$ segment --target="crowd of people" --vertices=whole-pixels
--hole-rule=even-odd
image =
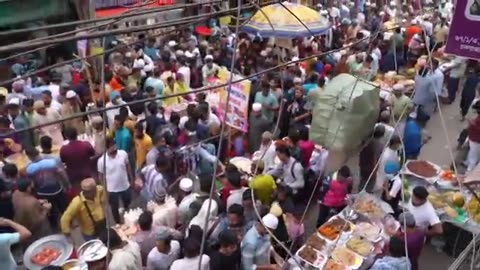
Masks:
[[[53,233],[63,233],[71,242],[77,229],[85,242],[100,239],[107,248],[103,257],[89,262],[89,269],[143,269],[152,270],[173,269],[275,269],[279,258],[287,259],[301,247],[307,234],[304,216],[308,203],[320,201],[317,227],[345,208],[355,182],[390,205],[401,224],[398,235],[390,239],[388,252],[379,257],[370,269],[419,269],[419,258],[425,238],[443,234],[442,224],[427,199],[428,191],[422,187],[415,188],[404,213],[400,206],[402,182],[399,172],[404,159],[416,159],[428,138],[423,129],[434,112],[446,85],[446,103],[454,102],[462,82],[461,115],[466,117],[473,102],[473,110],[480,110],[477,100],[478,64],[456,56],[449,68],[441,70],[437,60],[427,60],[417,67],[414,95],[408,96],[402,84],[392,86],[392,95],[380,95],[381,105],[378,121],[359,153],[359,179],[355,179],[354,168],[344,165],[332,173],[326,169],[330,149],[315,144],[309,137],[314,95],[320,94],[331,78],[342,73],[348,73],[367,81],[373,80],[377,74],[414,66],[421,55],[442,50],[447,38],[451,9],[445,1],[433,6],[434,12],[421,16],[417,2],[399,7],[393,2],[381,8],[367,2],[357,10],[351,2],[343,1],[337,6],[317,9],[333,23],[329,34],[292,41],[293,47],[288,50],[272,45],[268,38],[230,31],[228,27],[219,27],[218,19],[211,19],[212,36],[200,36],[188,28],[160,36],[137,35],[135,44],[129,46],[112,36],[105,46],[113,51],[105,55],[105,86],[98,80],[90,83],[82,63],[66,64],[40,76],[16,80],[9,88],[0,88],[0,154],[1,168],[0,195],[0,269],[13,270],[20,260],[12,255],[26,250],[31,243]],[[295,61],[274,71],[255,76],[252,80],[247,133],[231,132],[226,136],[221,132],[223,118],[208,101],[209,91],[195,91],[214,82],[222,66],[230,66],[231,60],[240,75],[249,76],[285,62]],[[477,115],[465,131],[470,149],[466,161],[467,170],[477,166],[480,149],[480,119]],[[143,209],[137,220],[138,230],[130,239],[123,238],[113,225],[125,223],[123,214],[136,207]],[[252,168],[249,174],[227,162],[230,157],[252,156]],[[401,8],[406,28],[385,29],[384,24],[399,14]],[[93,105],[109,109],[103,114],[78,114],[89,110]],[[185,112],[176,112],[171,106],[187,103]],[[342,47],[346,49],[316,57],[311,56]],[[22,75],[21,61],[14,64],[17,75]],[[149,98],[150,102],[134,102]]]

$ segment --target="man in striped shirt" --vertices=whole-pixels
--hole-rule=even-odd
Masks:
[[[140,193],[144,200],[146,202],[150,201],[154,199],[154,193],[157,185],[161,185],[164,189],[168,189],[168,183],[165,174],[166,170],[168,170],[169,164],[168,160],[163,158],[159,157],[154,164],[148,165],[141,170],[139,176],[141,181],[136,181],[138,186],[142,188]]]

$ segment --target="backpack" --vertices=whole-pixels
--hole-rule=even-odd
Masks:
[[[317,184],[317,190],[314,190],[316,181],[319,180],[319,179],[314,172],[310,169],[306,169],[303,174],[304,180],[304,187],[298,190],[297,194],[294,197],[295,202],[300,202],[307,201],[311,198],[312,192],[316,192],[320,189],[319,188]],[[297,163],[298,163],[302,164],[298,161],[295,161],[290,168],[290,172],[291,176],[295,179],[297,179],[294,169]],[[317,194],[313,196],[317,196],[319,194]]]

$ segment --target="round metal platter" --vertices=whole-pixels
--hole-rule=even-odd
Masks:
[[[49,264],[53,265],[60,266],[71,256],[73,249],[73,245],[67,241],[67,239],[64,235],[60,234],[56,234],[41,238],[31,244],[24,253],[23,260],[24,265],[30,270],[41,270],[44,266],[34,264],[31,260],[32,257],[43,250],[45,248],[52,248],[60,252],[60,256]]]

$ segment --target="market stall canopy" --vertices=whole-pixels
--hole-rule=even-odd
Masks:
[[[323,34],[330,29],[331,25],[327,18],[322,16],[319,12],[302,5],[288,2],[283,2],[282,4],[278,3],[261,8],[261,11],[257,11],[255,14],[247,24],[240,29],[243,31],[252,34],[258,34],[263,37],[279,37],[288,38],[307,37],[307,36]],[[269,20],[272,24],[274,29],[270,26]]]

